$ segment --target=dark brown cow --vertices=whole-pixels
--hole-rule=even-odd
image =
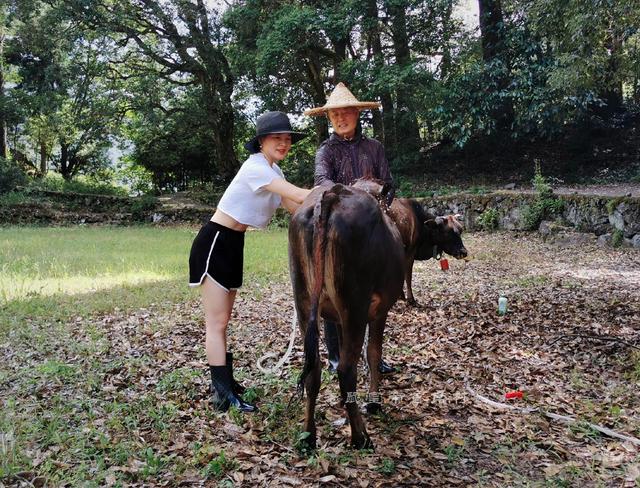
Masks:
[[[290,271],[299,323],[304,337],[305,362],[298,388],[306,390],[305,430],[310,433],[305,442],[313,449],[316,443],[315,406],[321,380],[321,370],[318,346],[318,321],[320,316],[338,323],[341,337],[338,373],[342,401],[349,416],[353,446],[360,448],[373,447],[356,402],[357,365],[364,340],[366,325],[370,324],[367,357],[369,364],[378,364],[381,356],[382,338],[388,312],[402,292],[405,265],[404,248],[399,232],[373,196],[362,190],[337,184],[329,189],[325,187],[315,189],[293,216],[289,228],[289,251]],[[370,368],[369,405],[374,409],[379,406],[378,386],[380,379],[378,368]]]
[[[458,259],[464,258],[468,255],[461,238],[463,227],[456,216],[439,217],[427,214],[419,202],[408,198],[395,198],[389,206],[386,191],[382,184],[373,180],[357,180],[353,186],[368,192],[378,199],[379,203],[386,208],[388,214],[396,225],[400,233],[405,249],[405,279],[407,287],[406,299],[409,304],[416,305],[412,290],[412,268],[415,260],[427,260],[433,257],[439,257],[442,253],[446,253]]]

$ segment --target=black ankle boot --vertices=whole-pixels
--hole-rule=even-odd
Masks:
[[[232,378],[229,372],[229,368],[226,366],[209,366],[211,375],[212,387],[212,392],[216,391],[212,396],[212,400],[215,407],[220,411],[226,412],[232,405],[242,412],[253,412],[257,410],[255,406],[243,401],[233,390],[232,385]]]
[[[380,373],[383,374],[391,374],[396,372],[397,368],[392,366],[382,359],[381,358],[378,368]]]
[[[229,370],[230,375],[232,380],[232,387],[233,391],[236,395],[240,395],[245,394],[246,388],[239,383],[234,379],[233,372],[233,354],[230,352],[226,352],[226,365]]]

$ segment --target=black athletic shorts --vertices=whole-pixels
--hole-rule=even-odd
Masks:
[[[232,230],[217,223],[210,221],[201,228],[192,245],[189,260],[190,275],[189,286],[194,287],[200,286],[207,275],[216,283],[227,291],[240,288],[242,284],[243,266],[244,232]]]

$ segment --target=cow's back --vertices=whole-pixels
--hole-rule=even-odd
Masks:
[[[374,294],[381,299],[382,308],[388,310],[401,293],[403,278],[403,246],[397,229],[381,210],[376,199],[364,191],[340,185],[335,186],[323,192],[315,191],[296,212],[291,221],[289,233],[291,275],[295,293],[310,297],[315,279],[314,238],[317,232],[318,206],[322,198],[334,198],[334,203],[327,208],[326,223],[326,247],[323,254],[324,276],[321,311],[323,316],[336,319],[347,308],[368,306]]]

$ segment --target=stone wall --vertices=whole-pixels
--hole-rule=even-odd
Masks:
[[[40,190],[29,192],[21,202],[8,205],[0,205],[0,224],[43,225],[66,225],[89,224],[126,225],[144,223],[192,223],[196,224],[204,222],[212,216],[212,209],[195,205],[171,208],[165,208],[154,197],[130,197],[83,194]]]
[[[617,233],[622,244],[640,248],[640,197],[609,197],[585,195],[554,195],[563,202],[563,210],[554,216],[554,225],[550,226],[547,220],[541,224],[542,233],[555,229],[569,229],[576,232],[593,234],[601,237],[600,241],[609,242]],[[497,228],[507,230],[527,230],[527,223],[525,218],[526,208],[534,204],[537,198],[537,194],[500,191],[490,194],[476,195],[463,193],[440,197],[419,199],[428,212],[440,215],[455,213],[461,214],[467,231],[482,229],[482,215],[493,208],[497,214]]]

